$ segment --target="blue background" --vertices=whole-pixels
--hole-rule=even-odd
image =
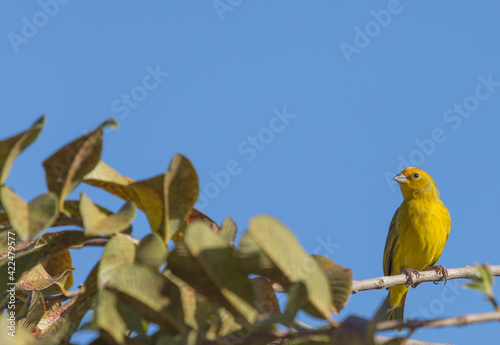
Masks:
[[[7,183],[27,201],[46,190],[41,162],[61,146],[113,116],[121,123],[118,131],[107,130],[102,159],[124,175],[140,180],[164,172],[176,151],[189,157],[197,170],[204,202],[197,205],[218,223],[230,215],[243,233],[249,218],[259,214],[271,214],[292,229],[307,252],[321,254],[353,270],[355,280],[382,276],[382,255],[389,223],[402,198],[398,186],[391,178],[408,165],[420,166],[432,175],[452,216],[452,230],[440,263],[449,268],[486,262],[499,265],[498,197],[500,189],[495,177],[500,168],[499,153],[500,65],[498,2],[350,1],[193,1],[145,2],[43,0],[39,2],[1,2],[0,7],[0,74],[0,137],[8,137],[30,126],[42,113],[49,119],[37,142],[17,159]],[[462,279],[443,285],[424,284],[409,293],[405,314],[417,318],[438,318],[493,310],[479,293],[461,289]],[[499,325],[493,323],[456,328],[419,330],[412,338],[457,344],[492,343]],[[372,291],[355,294],[337,319],[354,314],[370,318],[385,297],[386,291]],[[82,283],[100,253],[99,249],[73,250],[76,285]],[[123,202],[87,185],[74,192],[72,198],[84,189],[90,197],[117,211]],[[144,215],[138,214],[134,234],[139,239],[148,232]],[[94,334],[85,332],[74,339],[85,344]]]

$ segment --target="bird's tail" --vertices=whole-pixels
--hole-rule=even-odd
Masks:
[[[374,317],[374,321],[379,322],[385,320],[404,320],[404,310],[408,289],[402,291],[398,291],[401,289],[394,289],[394,286],[389,292],[384,302]],[[399,332],[403,329],[395,329]],[[395,307],[392,306],[395,305]]]
[[[408,290],[401,296],[401,300],[400,302],[397,306],[390,310],[388,318],[388,320],[403,320],[404,318],[404,311]],[[390,298],[389,295],[388,293],[388,298]],[[401,331],[400,329],[397,331]]]

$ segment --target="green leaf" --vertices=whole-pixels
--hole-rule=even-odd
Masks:
[[[237,227],[234,221],[229,217],[227,217],[223,222],[219,230],[218,235],[224,239],[229,243],[233,245],[237,230]]]
[[[184,333],[180,334],[174,336],[168,332],[161,329],[152,336],[156,340],[155,344],[181,345],[195,345],[199,344],[199,340],[202,336],[197,332],[192,330]],[[90,344],[93,345],[106,345],[104,344]],[[228,343],[227,342],[224,344],[231,344],[230,342]]]
[[[24,239],[32,238],[45,229],[51,226],[57,218],[58,214],[58,210],[57,199],[54,194],[50,193],[43,194],[34,199],[28,204],[7,187],[3,185],[0,189],[0,199],[5,209],[11,224],[18,234]]]
[[[167,249],[163,241],[159,235],[155,233],[151,233],[143,238],[139,244],[137,251],[136,260],[135,258],[136,263],[142,264],[150,267],[154,270],[158,270],[160,267],[166,263],[167,253]]]
[[[352,270],[341,266],[335,263],[326,257],[319,255],[312,255],[312,256],[320,266],[327,277],[329,282],[332,298],[332,302],[334,309],[333,311],[338,314],[343,308],[351,296],[352,286]]]
[[[176,276],[169,270],[167,268],[162,274],[175,284],[179,289],[183,312],[184,312],[184,323],[193,329],[199,329],[198,323],[196,319],[196,313],[201,309],[197,307],[197,303],[199,299],[197,295],[195,290],[189,285],[185,282]]]
[[[100,330],[104,331],[109,336],[118,344],[125,344],[125,337],[127,330],[127,326],[120,314],[118,310],[118,297],[113,293],[105,289],[98,292],[96,303],[96,307],[92,323]]]
[[[102,147],[103,128],[107,126],[116,126],[116,121],[112,120],[108,120],[95,130],[79,138],[63,147],[42,163],[46,173],[46,178],[49,190],[53,192],[59,199],[59,209],[64,212],[64,200],[76,187],[82,181],[83,177],[94,169],[100,158]]]
[[[498,303],[495,298],[493,290],[493,286],[494,282],[492,273],[489,269],[487,264],[480,265],[476,263],[475,266],[477,269],[476,273],[470,277],[471,281],[463,285],[464,288],[476,290],[483,293],[487,296],[487,300],[492,303],[496,310],[500,310]]]
[[[0,141],[0,185],[3,185],[11,169],[14,159],[37,138],[45,123],[45,116],[41,116],[29,129],[19,134],[4,140]]]
[[[29,210],[30,238],[36,236],[40,232],[45,229],[51,227],[57,218],[59,212],[58,207],[57,198],[54,194],[49,192],[41,195],[33,200],[29,204]]]
[[[147,340],[148,338],[147,334],[148,326],[149,322],[147,321],[140,315],[130,306],[118,300],[117,307],[118,311],[121,317],[126,324],[128,331],[137,333],[141,339]]]
[[[317,262],[303,250],[289,229],[273,218],[268,216],[260,216],[252,219],[249,224],[249,231],[242,238],[238,252],[242,267],[249,273],[253,273],[265,276],[287,288],[292,283],[300,283],[304,285],[308,295],[308,299],[315,311],[312,316],[321,316],[332,322],[330,314],[331,306],[331,296],[328,281],[326,276]],[[310,310],[305,310],[310,313]]]
[[[308,303],[308,297],[306,288],[303,282],[296,282],[290,284],[287,289],[288,297],[287,305],[283,314],[271,319],[271,321],[277,322],[286,325],[290,326],[294,320],[299,310],[304,308]]]
[[[105,287],[107,283],[113,276],[118,268],[130,265],[134,262],[135,258],[136,248],[135,244],[125,235],[118,234],[118,235],[112,237],[106,245],[103,252],[99,266],[98,281],[99,288]]]
[[[133,202],[126,202],[124,206],[115,214],[108,215],[104,212],[96,205],[94,205],[86,195],[82,192],[79,207],[85,229],[85,235],[112,235],[128,229],[135,216],[135,208]]]
[[[169,268],[173,273],[209,299],[224,307],[250,324],[253,324],[259,314],[253,304],[254,298],[252,287],[248,277],[237,265],[233,248],[223,239],[213,232],[211,228],[200,220],[189,225],[186,231],[184,241],[179,242],[174,250],[170,254],[168,260]]]
[[[198,178],[195,170],[190,161],[185,157],[176,153],[171,162],[168,170],[165,175],[164,188],[164,193],[166,209],[166,219],[167,225],[163,233],[160,231],[165,243],[179,230],[183,230],[186,225],[185,218],[188,213],[195,203],[198,197],[199,190],[198,183]]]
[[[483,279],[481,280],[484,281],[485,286],[487,286],[490,291],[494,283],[493,276],[490,270],[489,269],[487,264],[480,265],[482,266],[476,265],[476,266],[478,269],[479,276]]]
[[[65,214],[60,213],[58,218],[52,226],[60,226],[73,225],[79,227],[83,229],[84,227],[83,220],[82,216],[80,212],[80,200],[65,200],[64,203]],[[100,211],[106,215],[111,215],[114,213],[102,206],[97,204],[94,204]],[[125,230],[121,232],[129,234],[132,232],[132,226],[130,226]]]
[[[160,273],[153,271],[150,268],[140,265],[133,264],[117,269],[109,281],[108,288],[117,295],[120,300],[137,311],[140,314],[151,321],[176,332],[183,332],[185,329],[184,319],[180,296],[179,288],[173,283]]]
[[[4,206],[10,222],[12,226],[19,235],[25,239],[29,238],[30,229],[29,218],[29,207],[27,203],[13,192],[11,189],[3,185],[0,189],[0,201]]]
[[[153,231],[159,232],[160,227],[164,225],[164,207],[163,186],[164,174],[159,175],[149,179],[138,182],[130,178],[121,175],[104,162],[100,161],[96,166],[95,169],[85,176],[83,182],[102,189],[126,201],[133,201],[137,207],[145,213]]]

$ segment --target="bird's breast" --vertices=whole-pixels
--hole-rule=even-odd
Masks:
[[[420,270],[436,262],[441,254],[447,239],[450,227],[449,214],[447,210],[442,203],[432,202],[423,202],[416,201],[403,203],[401,206],[397,221],[397,230],[400,243],[398,253],[394,253],[399,257],[400,269],[407,268]]]

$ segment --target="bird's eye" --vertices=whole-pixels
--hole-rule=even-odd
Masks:
[[[413,176],[415,178],[419,178],[420,177],[419,173],[414,173]]]

